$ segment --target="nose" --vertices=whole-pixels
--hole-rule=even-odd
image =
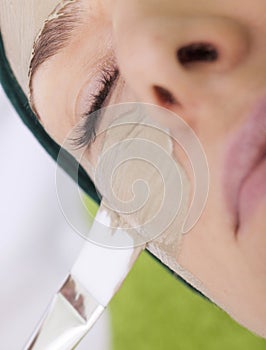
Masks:
[[[166,107],[176,106],[177,109],[198,108],[206,103],[210,103],[213,95],[222,93],[226,87],[225,80],[229,86],[230,79],[234,78],[234,74],[244,62],[249,50],[249,37],[245,27],[240,23],[227,17],[209,16],[182,16],[178,18],[151,18],[143,20],[121,21],[116,27],[115,35],[118,61],[121,73],[140,100],[162,105]]]

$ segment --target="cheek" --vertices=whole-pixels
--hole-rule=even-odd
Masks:
[[[194,176],[195,174],[193,168],[193,161],[189,156],[189,150],[187,150],[187,154],[182,147],[178,142],[174,141],[173,142],[173,157],[176,163],[178,164],[182,164],[182,168],[184,169],[187,181],[188,181],[190,186],[189,201],[189,205],[191,205],[193,195],[195,192],[195,181]]]
[[[59,144],[62,145],[65,141],[67,137],[71,132],[74,127],[74,125],[69,114],[69,111],[67,110],[68,104],[65,99],[61,94],[58,89],[51,85],[49,79],[46,78],[46,70],[40,69],[35,75],[33,81],[33,95],[34,105],[37,110],[40,121],[46,131],[51,137],[54,140]]]
[[[177,247],[188,204],[188,196],[190,192],[190,184],[185,174],[182,162],[176,157],[173,145],[172,139],[166,130],[144,115],[148,108],[146,104],[143,110],[136,108],[136,104],[126,104],[109,107],[108,111],[113,111],[112,115],[122,115],[121,119],[115,119],[108,128],[102,138],[96,140],[87,156],[93,167],[94,181],[101,194],[112,207],[129,225],[139,227],[139,233],[147,235],[147,240],[153,239],[160,236],[160,240],[169,247]],[[121,111],[122,106],[130,110]],[[154,115],[154,109],[147,114]],[[152,110],[157,107],[149,106]],[[104,118],[108,119],[105,113]]]
[[[72,125],[69,125],[68,121],[63,118],[62,119],[61,121],[57,120],[56,119],[51,121],[44,119],[43,124],[44,127],[47,132],[56,143],[64,147],[64,146],[69,138],[69,135],[71,135],[73,129]]]

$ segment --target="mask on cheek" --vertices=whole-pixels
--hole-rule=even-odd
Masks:
[[[196,222],[200,215],[205,203],[207,193],[196,196],[192,193],[195,186],[193,179],[197,173],[207,170],[206,158],[197,137],[182,119],[165,109],[154,105],[135,103],[124,103],[102,109],[98,116],[98,128],[96,136],[91,146],[80,149],[73,149],[73,141],[76,137],[76,132],[83,127],[79,125],[71,134],[64,146],[71,152],[87,171],[94,182],[102,198],[101,207],[105,209],[102,222],[98,223],[110,226],[110,236],[102,235],[100,231],[92,236],[86,232],[86,238],[100,245],[120,248],[157,242],[162,248],[170,253],[177,253],[180,246],[182,234],[188,231]],[[193,163],[197,159],[196,168]]]

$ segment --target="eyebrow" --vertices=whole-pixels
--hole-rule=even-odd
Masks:
[[[35,105],[33,95],[33,77],[38,68],[46,61],[53,56],[59,53],[63,48],[67,46],[73,36],[76,28],[81,24],[82,12],[79,1],[69,0],[58,5],[45,22],[42,29],[34,43],[32,53],[29,69],[29,102],[33,111],[38,119],[40,118]]]

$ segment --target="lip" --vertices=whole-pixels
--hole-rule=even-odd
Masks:
[[[261,162],[265,160],[266,148],[266,96],[265,96],[257,102],[248,115],[244,123],[237,132],[232,135],[226,147],[223,180],[224,191],[225,193],[227,205],[232,213],[236,232],[240,230],[241,222],[245,216],[240,212],[242,208],[247,207],[240,202],[252,195],[252,185],[257,186],[264,185],[260,184],[256,181],[250,181],[251,178],[260,167]],[[260,199],[259,188],[256,188],[257,198],[252,198],[252,202],[249,206],[249,216]],[[239,194],[243,193],[246,189],[247,186],[247,190],[244,196]],[[265,191],[265,185],[260,189]]]

